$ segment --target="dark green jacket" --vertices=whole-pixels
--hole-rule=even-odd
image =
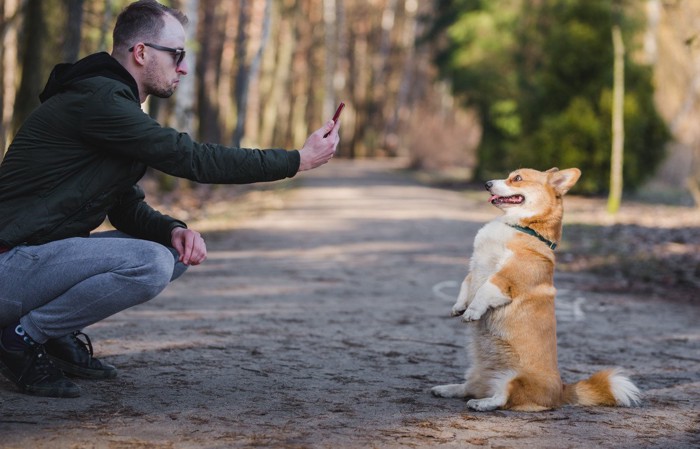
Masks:
[[[169,245],[172,228],[185,224],[152,209],[144,200],[144,194],[137,184],[148,167],[176,176],[203,183],[238,184],[277,180],[294,176],[299,168],[299,151],[242,149],[194,142],[187,134],[162,126],[141,110],[137,85],[127,70],[107,53],[97,53],[75,63],[56,66],[41,97],[43,103],[31,114],[17,134],[0,166],[0,246],[11,247],[21,244],[35,245],[69,237],[86,236],[107,218],[116,228],[133,236]]]

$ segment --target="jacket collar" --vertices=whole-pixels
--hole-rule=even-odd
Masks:
[[[118,81],[127,85],[131,90],[138,102],[139,95],[137,83],[129,72],[114,58],[106,52],[100,52],[88,56],[74,63],[64,63],[56,65],[51,73],[44,89],[39,97],[42,103],[56,94],[67,90],[73,83],[90,78],[97,77],[106,77]]]

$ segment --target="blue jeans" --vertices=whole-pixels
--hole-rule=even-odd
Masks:
[[[136,239],[117,231],[110,231],[94,234],[86,238],[71,238],[34,246],[18,246],[0,255],[0,328],[19,320],[27,334],[38,343],[43,344],[49,339],[58,338],[102,320],[116,313],[154,298],[173,280],[182,275],[188,267],[177,261],[177,251],[154,242]]]

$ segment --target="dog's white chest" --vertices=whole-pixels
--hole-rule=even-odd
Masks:
[[[514,254],[507,246],[508,242],[512,239],[517,231],[503,223],[495,221],[487,224],[479,230],[475,238],[474,245],[474,251],[470,263],[470,270],[474,282],[478,285],[482,285],[492,275],[500,270]]]

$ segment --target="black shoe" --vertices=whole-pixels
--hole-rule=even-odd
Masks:
[[[24,341],[28,344],[23,351],[15,351],[7,350],[0,341],[0,372],[17,386],[21,392],[31,395],[49,397],[71,398],[80,396],[80,389],[77,385],[66,379],[64,375],[51,361],[46,353],[44,346],[32,341],[28,338]]]
[[[45,343],[46,351],[54,364],[66,374],[82,378],[93,379],[105,379],[117,377],[117,371],[114,366],[104,363],[93,357],[93,348],[90,340],[88,336],[80,331],[77,331],[60,338],[50,340]],[[84,337],[84,340],[80,338],[80,336]]]

